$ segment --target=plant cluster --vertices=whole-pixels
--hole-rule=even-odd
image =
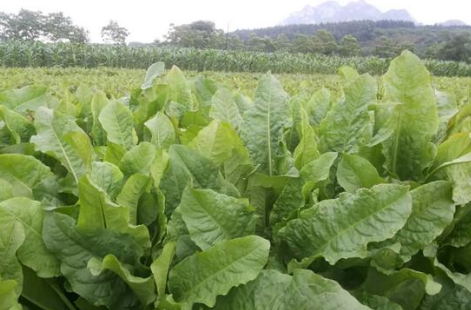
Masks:
[[[429,73],[418,57],[406,51],[392,62],[379,90],[376,79],[347,67],[341,68],[342,92],[336,101],[326,88],[289,96],[271,73],[261,76],[252,99],[200,75],[190,84],[177,66],[166,72],[162,62],[149,67],[143,85],[124,98],[109,98],[102,92],[80,86],[72,96],[55,97],[45,87],[33,86],[0,92],[0,310],[37,309],[71,310],[126,309],[396,309],[468,309],[471,304],[470,263],[471,239],[471,105],[458,106],[451,95],[433,90]]]

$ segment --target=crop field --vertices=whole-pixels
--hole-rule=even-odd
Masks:
[[[146,70],[106,68],[0,68],[0,310],[152,310],[218,309],[223,310],[368,310],[416,310],[471,309],[471,78],[433,77],[419,58],[406,50],[392,62],[384,75],[361,74],[349,67],[341,67],[337,75],[271,74],[185,71],[158,61]]]
[[[389,67],[390,59],[374,57],[342,57],[334,55],[307,54],[283,52],[264,52],[237,50],[222,50],[187,48],[157,47],[132,47],[121,45],[103,45],[62,43],[46,44],[39,42],[30,43],[21,41],[14,41],[7,43],[0,43],[0,67],[71,68],[100,68],[105,67],[112,68],[145,69],[155,62],[163,62],[168,66],[177,65],[181,70],[200,71],[237,72],[259,73],[263,72],[301,74],[336,74],[339,67],[349,66],[361,73],[368,73],[372,75],[383,75]],[[428,59],[423,61],[427,68],[434,76],[465,77],[471,77],[471,64],[462,62]]]
[[[132,90],[141,86],[146,70],[137,69],[104,68],[96,69],[70,68],[0,68],[0,91],[32,85],[43,85],[60,97],[65,88],[73,94],[80,85],[89,87],[94,91],[103,91],[110,97],[118,98],[129,94]],[[324,87],[335,95],[339,94],[342,85],[340,75],[312,74],[273,74],[281,82],[285,92],[292,96],[302,93],[311,93]],[[195,77],[202,76],[252,98],[262,73],[221,72],[207,71],[200,72],[192,71],[185,71],[185,75],[191,85]],[[471,78],[465,77],[444,77],[432,76],[432,86],[436,89],[447,93],[455,97],[459,104],[471,98]],[[381,89],[382,80],[381,76],[375,76]]]

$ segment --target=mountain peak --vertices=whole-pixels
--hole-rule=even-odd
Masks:
[[[392,20],[415,21],[407,10],[391,10],[384,13],[374,6],[363,0],[358,0],[356,1],[350,2],[343,6],[335,1],[328,1],[314,7],[310,6],[306,6],[300,11],[293,13],[281,23],[281,25],[298,24],[310,24],[334,22],[362,20],[372,20],[374,21],[387,19],[388,20]]]

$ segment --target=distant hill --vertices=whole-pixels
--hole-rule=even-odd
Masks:
[[[311,36],[320,30],[326,30],[331,33],[338,42],[346,35],[352,35],[358,40],[363,49],[366,54],[370,54],[378,43],[385,37],[391,40],[394,45],[410,45],[414,46],[414,51],[423,57],[428,47],[442,42],[446,39],[447,35],[452,35],[467,32],[471,34],[471,27],[467,25],[458,25],[449,23],[444,25],[422,25],[409,21],[401,21],[383,20],[377,21],[364,20],[360,21],[350,21],[333,23],[305,24],[288,25],[254,29],[238,30],[231,33],[231,35],[236,35],[243,41],[247,41],[253,36],[264,38],[270,38],[275,40],[281,36],[286,36],[289,40],[293,40],[297,35],[304,35]]]
[[[385,12],[380,11],[379,9],[363,0],[351,2],[343,6],[334,1],[329,1],[314,7],[310,6],[306,6],[300,11],[291,14],[291,15],[279,24],[282,25],[307,24],[332,23],[350,21],[368,20],[375,21],[383,20],[406,21],[416,22],[407,10],[392,10]]]
[[[436,25],[447,27],[465,26],[469,26],[466,23],[460,20],[450,20],[440,23],[439,23]]]

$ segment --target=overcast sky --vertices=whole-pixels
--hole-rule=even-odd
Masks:
[[[150,42],[166,34],[170,23],[181,24],[203,19],[215,21],[218,27],[226,30],[228,26],[230,30],[261,27],[275,25],[285,18],[292,12],[300,10],[306,5],[314,5],[326,2],[322,0],[291,0],[287,1],[265,0],[152,0],[57,0],[0,0],[0,11],[11,13],[16,13],[22,8],[32,10],[40,10],[46,13],[61,11],[72,18],[75,23],[89,30],[92,42],[100,42],[100,29],[111,19],[116,20],[121,25],[129,29],[131,33],[128,41]],[[471,24],[471,1],[467,0],[366,0],[383,11],[390,9],[406,9],[420,22],[428,24],[453,19],[459,19]],[[350,2],[347,0],[338,0],[342,3]]]

